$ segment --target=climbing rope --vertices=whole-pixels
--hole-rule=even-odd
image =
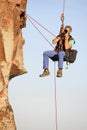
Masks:
[[[57,94],[56,94],[56,62],[54,62],[54,100],[55,100],[55,125],[56,125],[56,130],[58,130],[58,116],[57,116],[58,114],[57,114]],[[32,20],[41,26],[41,27],[44,28],[47,32],[49,32],[51,35],[56,36],[34,19],[31,16],[28,15],[26,15],[27,16],[27,18],[32,24],[36,29],[43,37],[52,46],[52,48],[54,48],[54,46],[52,46],[52,44],[48,41],[48,39],[42,34],[42,32],[36,27],[36,25],[32,22]],[[31,19],[33,19],[31,20]],[[31,18],[31,19],[30,18]]]
[[[38,28],[32,21],[29,17],[30,16],[26,15],[27,18],[32,24],[36,29],[42,36],[52,47],[54,50],[54,47],[51,43],[43,34]]]
[[[64,19],[65,7],[65,0],[63,0],[63,8],[62,12],[61,17],[62,26],[64,27]]]
[[[45,30],[55,37],[57,36],[54,34],[42,25],[36,20],[33,18],[28,14],[25,15],[30,18],[36,23],[40,26]]]
[[[57,101],[57,97],[56,84],[56,62],[54,62],[54,93],[55,107],[55,122],[56,130],[58,130],[58,112]],[[38,28],[32,21],[33,21],[39,25],[41,27],[52,35],[56,37],[56,36],[42,25],[37,21],[29,15],[27,13],[26,16],[27,18],[31,23],[42,36],[52,47],[53,49],[54,47],[51,43],[43,34]],[[63,0],[63,11],[61,15],[62,28],[64,28],[64,19],[65,5],[65,0]]]
[[[56,130],[58,130],[58,112],[57,101],[57,97],[56,84],[56,62],[54,62],[54,95],[55,107],[55,122]]]
[[[65,13],[65,0],[63,0],[63,13]]]
[[[57,106],[57,100],[56,87],[56,62],[54,62],[54,93],[55,107],[55,120],[56,130],[58,130],[58,114],[57,109],[58,111]],[[52,45],[48,40],[36,26],[31,20],[28,14],[27,17],[28,19],[32,24],[43,37],[52,47],[53,48],[55,47],[53,46]],[[55,35],[49,32],[51,31],[48,30],[34,19],[31,17],[31,18],[43,28],[47,31],[54,36]]]
[[[54,62],[54,90],[55,100],[54,98],[55,102],[55,120],[56,126],[56,130],[58,130],[58,112],[57,101],[57,97],[56,84],[56,62]],[[62,28],[64,28],[64,20],[65,6],[65,0],[63,0],[63,11],[61,15]],[[61,31],[62,31],[62,30],[61,29]]]

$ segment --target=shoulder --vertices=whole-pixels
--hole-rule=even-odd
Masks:
[[[69,40],[74,40],[75,41],[73,37],[71,36],[73,35],[69,35]]]
[[[70,34],[69,41],[73,41],[75,45],[75,40]]]
[[[75,42],[74,38],[70,35],[69,42],[72,46],[73,44],[74,46]]]

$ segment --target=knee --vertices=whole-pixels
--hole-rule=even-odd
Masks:
[[[58,55],[59,55],[60,58],[62,56],[62,52],[60,51]]]
[[[44,53],[43,51],[43,56],[46,56],[47,55],[47,51],[45,51]]]
[[[60,51],[58,55],[60,55],[58,56],[63,58],[65,55],[66,54]]]

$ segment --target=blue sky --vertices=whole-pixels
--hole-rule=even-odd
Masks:
[[[23,29],[23,36],[25,40],[25,44],[23,49],[24,55],[24,64],[28,72],[27,74],[17,77],[11,80],[9,84],[9,100],[12,106],[14,111],[16,124],[17,126],[17,130],[55,130],[55,119],[54,96],[54,62],[50,61],[49,69],[51,74],[49,77],[41,78],[38,76],[43,72],[42,66],[43,58],[42,56],[44,51],[52,49],[52,48],[43,38],[36,30],[28,20],[27,20],[26,24],[26,28]],[[72,34],[76,42],[73,48],[77,49],[78,53],[77,58],[74,64],[70,64],[68,70],[65,69],[66,66],[64,62],[63,76],[61,79],[56,77],[57,93],[58,115],[58,124],[59,130],[87,130],[87,80],[86,76],[87,70],[86,68],[87,64],[87,45],[86,41],[87,29],[87,0],[82,0],[78,1],[74,0],[72,1],[66,0],[65,13],[65,25],[71,25],[73,29]],[[61,23],[60,18],[63,8],[63,0],[43,0],[45,1],[37,0],[29,0],[27,4],[27,13],[38,21],[44,26],[56,35],[58,34],[60,27]],[[48,39],[51,42],[54,37],[42,29],[40,29]],[[56,71],[57,69],[57,62],[56,64]]]

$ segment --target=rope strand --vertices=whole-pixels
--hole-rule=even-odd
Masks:
[[[63,0],[63,15],[65,11],[65,0]]]
[[[56,64],[54,61],[54,93],[55,107],[55,120],[56,130],[58,130],[58,114],[57,101],[57,97],[56,84]],[[55,36],[55,35],[43,26],[33,18],[29,15],[27,13],[26,16],[28,19],[36,29],[43,37],[52,47],[53,49],[54,47],[43,34],[35,25],[32,21],[33,20],[35,22],[45,30],[51,34],[51,35]],[[64,25],[64,19],[65,5],[65,0],[63,0],[63,12],[61,17],[62,25]],[[31,19],[31,20],[30,21],[30,19]]]
[[[55,120],[56,130],[58,130],[58,113],[57,110],[58,112],[57,105],[57,99],[56,86],[56,63],[54,61],[54,93],[55,107]],[[42,33],[35,25],[32,21],[32,19],[31,21],[28,15],[27,16],[28,19],[31,23],[36,29],[43,37],[52,47],[53,49],[54,47],[48,40]]]
[[[36,26],[30,19],[27,15],[27,17],[28,19],[36,29],[42,36],[52,47],[54,50],[54,47],[51,43],[43,34]]]
[[[56,63],[54,61],[54,94],[55,106],[55,121],[56,125],[55,123],[56,127],[56,130],[58,130],[58,112],[57,103],[57,99],[56,86]]]
[[[54,34],[46,28],[33,18],[28,14],[25,15],[28,16],[30,18],[40,26],[45,30],[55,37],[57,35]]]

